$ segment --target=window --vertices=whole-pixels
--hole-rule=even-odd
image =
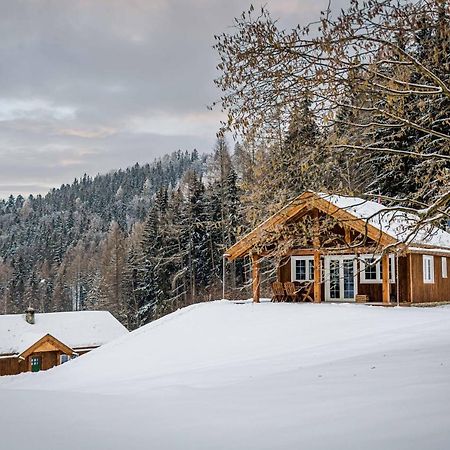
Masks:
[[[60,364],[61,364],[65,363],[71,359],[69,355],[63,354],[61,355],[60,356]]]
[[[441,257],[441,264],[442,278],[446,278],[448,277],[447,266],[447,258],[445,257]]]
[[[361,255],[360,257],[361,261],[360,266],[360,279],[361,283],[368,284],[378,284],[382,283],[382,266],[381,255]],[[389,255],[389,273],[390,283],[395,283],[395,262],[394,255]]]
[[[423,255],[423,282],[426,283],[434,283],[434,257],[432,256],[427,255]]]
[[[292,281],[314,281],[314,256],[303,256],[301,257],[291,257],[291,277]]]

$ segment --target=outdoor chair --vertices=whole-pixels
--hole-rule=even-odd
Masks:
[[[301,295],[301,300],[304,302],[313,302],[313,298],[311,296],[311,292],[313,288],[313,284],[314,283],[310,282],[303,285],[300,293]]]
[[[283,287],[283,283],[282,283],[278,281],[272,283],[272,301],[275,302],[284,301],[286,297],[285,291]]]
[[[302,298],[300,297],[301,287],[299,290],[293,282],[285,282],[284,284],[284,288],[286,292],[287,297],[292,301],[295,302],[300,300]]]
[[[300,285],[296,285],[295,283],[291,282],[285,282],[284,285],[286,292],[287,296],[294,302],[300,301],[305,302],[313,302],[313,298],[311,297],[311,293],[313,285],[313,282],[307,282]]]

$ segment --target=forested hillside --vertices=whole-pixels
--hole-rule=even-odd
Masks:
[[[45,196],[13,197],[0,201],[0,296],[1,312],[22,312],[29,304],[41,312],[78,309],[109,309],[126,325],[133,328],[154,318],[165,310],[164,300],[169,307],[186,303],[193,296],[210,295],[219,277],[223,242],[232,238],[228,233],[225,237],[223,229],[224,203],[236,201],[236,177],[230,170],[230,160],[225,141],[217,152],[227,152],[227,179],[221,181],[227,185],[226,200],[220,181],[220,168],[216,171],[217,161],[200,155],[196,152],[177,152],[144,166],[135,166],[92,178],[86,175],[72,183],[53,190]],[[208,189],[201,180],[209,174]],[[219,180],[214,181],[218,172]]]

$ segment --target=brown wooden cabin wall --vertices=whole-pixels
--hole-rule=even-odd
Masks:
[[[27,365],[25,361],[20,360],[16,357],[9,358],[4,358],[0,359],[0,376],[7,375],[16,375],[23,372],[27,371]]]
[[[399,301],[402,303],[409,302],[408,275],[408,259],[406,256],[398,257],[398,272],[397,276],[399,284]],[[358,294],[367,295],[370,302],[382,302],[382,283],[371,284],[369,283],[361,283],[361,277],[359,272],[358,275]],[[390,283],[390,296],[393,301],[396,301],[397,297],[397,283]]]
[[[31,357],[41,357],[41,370],[47,370],[59,364],[60,359],[61,351],[48,351],[46,352],[37,352],[33,353],[27,357],[24,364],[27,368],[26,371],[31,371]]]
[[[282,282],[287,282],[291,281],[291,258],[288,258],[286,263],[280,266],[278,270],[278,280]]]
[[[63,352],[57,351],[52,351],[50,352],[37,352],[33,354],[28,357],[30,370],[31,368],[31,357],[33,356],[37,356],[41,357],[41,370],[47,370],[59,364],[59,358],[62,353]]]
[[[37,356],[41,357],[41,370],[47,370],[55,366],[59,365],[60,357],[64,352],[58,351],[52,352],[38,352],[34,353],[23,360],[16,357],[8,358],[4,358],[0,359],[0,376],[7,375],[15,375],[19,374],[23,372],[31,371],[31,359],[33,356]]]
[[[423,254],[410,254],[412,263],[411,267],[412,277],[412,302],[415,303],[440,302],[445,302],[450,301],[450,258],[447,256],[447,278],[442,278],[442,267],[441,256],[434,256],[434,283],[423,283]]]
[[[397,275],[399,283],[399,302],[406,303],[411,301],[409,293],[409,279],[408,275],[409,271],[409,261],[407,256],[402,256],[398,258],[398,273]]]

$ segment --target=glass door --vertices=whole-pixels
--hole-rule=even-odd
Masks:
[[[356,260],[354,257],[342,256],[327,256],[325,259],[325,300],[330,301],[354,301],[357,289],[357,273]]]
[[[339,260],[334,259],[330,259],[328,266],[329,288],[329,296],[330,300],[336,300],[341,298],[341,294],[340,271],[340,264]]]

